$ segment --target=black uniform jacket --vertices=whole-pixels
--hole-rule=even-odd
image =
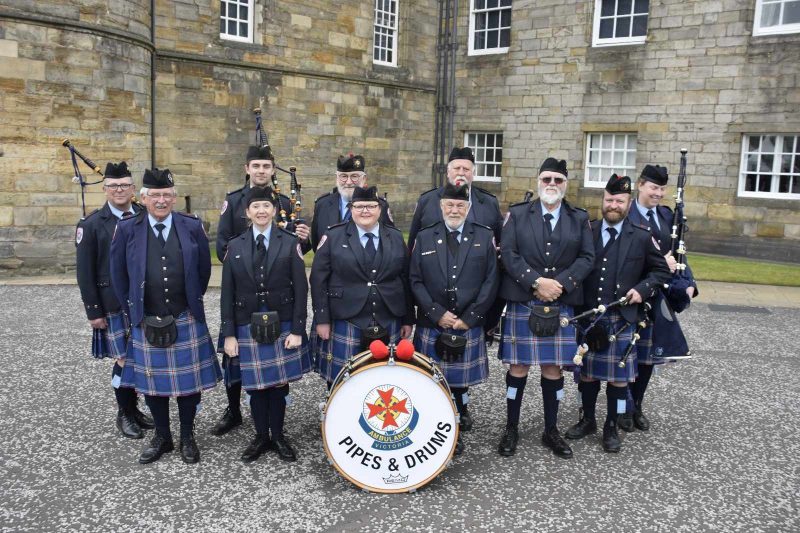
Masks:
[[[499,275],[492,228],[465,221],[455,265],[448,265],[447,235],[449,230],[443,221],[432,225],[419,231],[412,251],[410,273],[411,288],[418,307],[417,325],[434,328],[449,307],[448,287],[455,289],[456,309],[454,313],[471,328],[483,324],[487,312],[494,302],[499,284]]]
[[[281,321],[292,321],[291,333],[301,336],[304,332],[307,315],[308,284],[305,272],[304,262],[298,251],[298,238],[285,230],[273,225],[270,235],[266,264],[266,282],[264,287],[259,286],[255,277],[253,261],[254,249],[253,231],[249,228],[240,235],[229,241],[227,255],[224,260],[223,265],[221,299],[221,332],[223,336],[236,336],[236,326],[250,323],[252,313],[259,311],[259,297],[258,293],[262,293],[269,310],[278,312]]]
[[[144,318],[144,297],[147,259],[148,231],[152,231],[145,211],[136,216],[119,221],[111,246],[111,278],[115,294],[128,315],[133,326],[138,326]],[[208,238],[201,221],[197,216],[173,211],[172,226],[170,232],[176,232],[180,242],[184,267],[184,280],[187,303],[192,314],[197,321],[205,322],[203,298],[208,286],[211,274],[211,261]]]
[[[471,206],[466,220],[490,227],[493,231],[496,241],[500,243],[503,220],[496,197],[486,190],[473,185],[471,189]],[[443,220],[440,202],[445,187],[439,187],[423,193],[418,200],[412,220],[409,232],[409,246],[413,246],[418,232],[423,228]]]
[[[365,253],[355,224],[352,220],[332,227],[327,231],[326,238],[316,251],[311,271],[310,280],[314,316],[317,324],[328,324],[335,320],[346,320],[357,316],[365,307],[372,288],[376,287],[379,295],[387,309],[405,325],[412,325],[414,321],[413,302],[408,280],[409,253],[400,230],[380,223],[380,235],[381,259],[376,269],[365,268]]]
[[[671,274],[665,258],[652,239],[649,231],[633,224],[626,219],[617,238],[618,255],[617,262],[615,299],[624,297],[631,288],[635,289],[645,301],[650,298],[660,286],[669,281]],[[596,302],[600,280],[603,275],[603,262],[601,257],[597,256],[594,268],[584,282],[584,301],[586,308],[593,307]],[[619,309],[625,319],[632,323],[637,321],[637,305],[626,305]],[[599,241],[601,237],[602,219],[591,222],[594,241]]]
[[[510,301],[525,302],[533,298],[532,284],[540,277],[553,278],[562,285],[563,291],[558,301],[570,306],[577,306],[583,304],[583,291],[579,290],[583,281],[593,269],[595,254],[588,214],[584,210],[570,206],[566,201],[562,201],[558,224],[561,234],[561,243],[556,251],[548,252],[544,239],[544,223],[541,203],[538,198],[530,202],[510,205],[508,217],[503,228],[501,246],[501,258],[505,268],[501,283],[500,296]]]
[[[87,316],[90,320],[100,318],[106,314],[118,311],[121,306],[111,286],[110,267],[110,255],[111,243],[118,219],[111,211],[107,203],[79,221],[76,231],[76,269],[77,279]],[[131,209],[133,213],[139,213],[142,209],[139,205],[134,203]]]
[[[250,221],[245,214],[246,206],[246,196],[252,185],[248,182],[244,187],[233,191],[227,194],[223,206],[218,224],[216,242],[216,253],[219,260],[223,261],[227,244],[230,240],[244,232],[249,227]],[[291,213],[290,200],[287,196],[280,194],[280,205],[286,212],[288,217]],[[276,222],[279,221],[279,212],[276,212],[275,217]],[[293,228],[287,226],[288,231]]]
[[[331,192],[319,197],[315,202],[310,234],[309,240],[303,244],[303,249],[304,253],[310,250],[316,250],[321,237],[327,232],[329,228],[341,222],[340,200],[341,196],[335,187]],[[389,204],[384,199],[379,197],[379,201],[381,208],[381,215],[379,221],[381,225],[393,226],[394,224],[389,211]]]

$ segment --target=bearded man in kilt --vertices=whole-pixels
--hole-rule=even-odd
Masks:
[[[388,344],[411,336],[414,320],[413,303],[408,281],[409,253],[400,231],[393,226],[380,223],[381,209],[375,186],[367,188],[355,187],[350,204],[351,220],[330,227],[318,244],[311,271],[310,281],[314,322],[311,343],[316,371],[327,381],[329,387],[350,358],[366,349],[371,338],[379,338]]]
[[[567,439],[578,439],[597,432],[595,409],[601,381],[606,381],[607,414],[603,429],[602,446],[606,452],[619,452],[621,447],[617,424],[618,416],[626,413],[627,385],[636,379],[636,361],[635,356],[622,367],[618,366],[631,341],[634,325],[638,319],[638,306],[652,295],[659,286],[669,280],[670,272],[666,261],[648,231],[631,223],[626,217],[631,203],[631,182],[630,177],[613,174],[606,185],[601,208],[603,218],[592,222],[592,232],[595,245],[595,267],[584,282],[584,307],[607,305],[624,296],[628,300],[625,306],[608,310],[586,334],[582,340],[587,342],[590,351],[584,356],[580,372],[579,390],[581,394],[582,412],[579,422],[570,428],[565,435]]]
[[[201,401],[201,391],[215,386],[222,376],[206,323],[202,298],[208,286],[211,272],[209,242],[201,222],[197,217],[173,211],[176,199],[173,177],[169,170],[149,169],[144,173],[142,198],[148,215],[119,221],[111,246],[111,279],[117,297],[130,318],[131,336],[126,359],[133,364],[135,389],[144,395],[155,422],[155,436],[140,454],[139,463],[152,463],[174,448],[169,422],[169,397],[176,397],[180,416],[180,449],[183,462],[196,464],[201,456],[194,438],[194,420]]]
[[[493,232],[490,227],[468,221],[469,199],[468,187],[446,183],[440,202],[443,220],[422,229],[418,234],[412,250],[410,273],[411,286],[419,311],[414,343],[416,351],[428,355],[439,363],[449,387],[459,413],[461,430],[468,431],[473,423],[468,407],[469,400],[468,387],[485,381],[488,376],[488,362],[482,327],[495,298],[499,282]],[[458,456],[463,452],[464,446],[460,432],[455,452]]]
[[[125,367],[128,333],[128,320],[111,286],[110,271],[110,257],[111,241],[118,221],[135,215],[142,211],[141,207],[133,201],[134,193],[133,179],[126,162],[122,161],[118,164],[108,163],[104,172],[103,188],[107,202],[100,208],[81,220],[76,227],[76,274],[86,314],[92,328],[92,356],[98,359],[113,358],[112,384],[118,407],[116,426],[125,438],[139,439],[144,437],[143,429],[153,429],[153,420],[138,409],[138,401],[132,380],[132,366]]]
[[[311,368],[305,329],[308,285],[300,242],[297,236],[273,224],[277,206],[277,197],[269,187],[251,189],[247,195],[245,213],[252,223],[250,228],[229,242],[223,265],[221,305],[221,336],[224,340],[223,350],[228,357],[239,360],[242,383],[250,398],[250,408],[256,430],[255,437],[243,452],[241,458],[246,464],[255,461],[267,450],[275,450],[283,461],[296,461],[296,453],[286,439],[283,431],[289,382],[299,380]]]
[[[592,269],[594,261],[594,247],[588,215],[584,210],[573,207],[563,200],[567,187],[566,161],[547,158],[541,165],[538,180],[539,199],[510,206],[502,232],[501,256],[505,269],[501,280],[500,296],[508,302],[505,318],[502,322],[499,356],[510,367],[506,376],[507,392],[507,425],[497,450],[504,456],[515,455],[518,439],[518,425],[523,394],[530,365],[540,364],[545,426],[541,441],[560,457],[571,458],[572,451],[560,434],[557,427],[558,404],[563,397],[562,366],[572,365],[572,357],[576,350],[574,326],[559,327],[559,320],[573,317],[573,307],[583,303],[582,282]]]

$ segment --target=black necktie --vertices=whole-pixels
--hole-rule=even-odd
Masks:
[[[544,232],[545,240],[549,240],[552,232],[551,220],[555,217],[551,213],[547,213],[543,215],[544,223]]]
[[[459,230],[449,231],[447,242],[448,250],[451,255],[455,258],[457,258],[459,245],[458,237],[460,234]]]
[[[162,232],[166,228],[165,224],[161,223],[157,223],[154,227],[158,232],[157,238],[160,243],[163,247],[165,244],[165,239]]]
[[[648,224],[652,231],[657,231],[660,229],[655,220],[654,211],[651,209],[647,211]]]
[[[351,218],[351,210],[348,208],[346,208],[345,213],[342,220],[345,221],[349,221]]]
[[[123,219],[128,217],[132,215],[133,213],[130,211],[126,211],[122,213],[122,217]]]
[[[617,234],[617,230],[613,227],[609,227],[605,229],[609,234],[609,238],[603,249],[604,256],[608,251],[613,244],[615,240]]]
[[[263,234],[259,234],[256,238],[256,252],[254,255],[254,270],[258,271],[259,267],[263,266],[266,258],[266,254],[265,237]]]
[[[366,233],[367,241],[365,248],[365,252],[367,260],[369,265],[373,265],[377,250],[375,249],[374,239],[374,234],[370,233]]]

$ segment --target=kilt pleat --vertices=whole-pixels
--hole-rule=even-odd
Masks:
[[[623,330],[616,337],[616,341],[610,343],[607,350],[600,352],[589,352],[584,356],[581,371],[582,375],[598,380],[616,382],[634,382],[637,374],[637,360],[635,354],[631,354],[624,368],[619,368],[618,364],[630,343],[635,325],[628,323],[616,310],[611,310],[598,321],[609,334]]]
[[[128,340],[128,319],[124,312],[121,310],[114,313],[109,313],[105,315],[107,325],[107,329],[93,329],[92,348],[92,356],[97,359],[110,358],[123,358],[126,356]]]
[[[461,330],[447,329],[442,330],[435,328],[417,327],[414,338],[414,346],[416,351],[429,356],[438,363],[450,387],[465,387],[480,383],[487,379],[489,371],[488,359],[482,327],[478,326],[465,331]],[[467,337],[467,342],[464,355],[458,360],[451,362],[442,361],[436,353],[435,346],[436,341],[441,333],[459,335]]]
[[[241,376],[242,385],[245,390],[260,390],[298,380],[311,369],[308,340],[303,333],[303,343],[299,348],[288,350],[284,347],[284,343],[291,331],[291,321],[281,322],[281,335],[275,343],[269,344],[258,344],[251,336],[249,324],[237,326],[237,338],[239,345],[239,357],[231,360],[238,360]]]
[[[361,331],[359,327],[345,320],[334,320],[331,337],[328,341],[320,339],[316,333],[316,324],[312,323],[310,343],[313,349],[314,367],[315,371],[328,382],[332,382],[340,372],[349,359],[360,352],[360,341]],[[391,343],[397,343],[400,338],[401,321],[397,319],[384,326],[388,330]]]
[[[133,364],[134,380],[137,392],[148,395],[161,396],[183,396],[193,394],[215,386],[221,378],[221,371],[206,324],[198,321],[186,310],[176,318],[177,338],[174,344],[166,348],[156,348],[149,344],[145,338],[142,325],[134,326],[132,330],[132,338],[129,344],[127,366]]]
[[[551,337],[536,337],[529,328],[529,318],[532,305],[544,303],[532,299],[526,304],[519,302],[508,302],[505,317],[502,322],[502,331],[498,357],[506,364],[518,364],[522,365],[545,364],[549,365],[572,366],[572,361],[577,348],[575,327],[571,324],[565,327],[559,327],[555,335]],[[560,303],[560,317],[569,319],[574,316],[573,308]]]

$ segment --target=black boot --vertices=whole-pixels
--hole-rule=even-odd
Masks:
[[[138,397],[134,394],[129,410],[133,418],[140,427],[144,430],[150,430],[156,428],[152,417],[147,415],[141,411],[138,407]]]
[[[116,421],[116,426],[122,435],[127,438],[134,439],[140,439],[144,437],[144,434],[141,428],[132,415],[127,410],[120,407],[118,410]]]
[[[163,454],[171,452],[174,450],[174,444],[171,437],[164,437],[156,432],[150,442],[142,451],[140,455],[139,462],[141,464],[146,464],[154,462],[160,459]]]
[[[602,446],[605,451],[611,453],[618,453],[621,448],[621,441],[620,441],[617,429],[617,424],[615,420],[606,420],[603,430]]]
[[[634,431],[634,424],[633,413],[626,412],[618,417],[617,424],[618,424],[618,428],[624,430],[622,431],[630,432]]]
[[[597,432],[597,426],[595,418],[589,418],[582,415],[578,423],[569,428],[565,434],[565,438],[573,440],[581,439],[588,435],[593,434]]]
[[[498,447],[498,451],[500,455],[508,457],[515,455],[517,444],[519,439],[518,430],[518,425],[513,423],[508,423],[502,436]]]
[[[571,458],[573,455],[571,448],[561,436],[557,427],[553,426],[550,430],[546,430],[542,435],[542,443],[547,447],[551,449],[555,455],[567,459]]]
[[[242,418],[240,410],[234,411],[229,405],[225,410],[221,418],[213,428],[211,432],[213,436],[221,436],[229,432],[236,427],[242,425]]]
[[[268,450],[275,448],[268,434],[256,434],[255,438],[254,438],[243,452],[240,459],[245,463],[250,463],[255,461]]]
[[[468,406],[469,405],[465,404],[461,407],[460,418],[460,427],[461,431],[466,432],[471,431],[473,424],[473,419],[469,411]]]
[[[650,428],[650,423],[648,419],[644,414],[642,410],[642,404],[643,403],[639,402],[635,404],[635,408],[634,412],[632,416],[633,423],[635,427],[642,431],[648,431]]]
[[[281,459],[288,462],[292,462],[296,461],[296,453],[292,447],[285,438],[282,436],[272,441],[274,448],[277,452],[280,458]]]
[[[181,437],[180,448],[181,457],[184,463],[191,464],[198,463],[200,460],[200,453],[193,434],[186,437]]]

